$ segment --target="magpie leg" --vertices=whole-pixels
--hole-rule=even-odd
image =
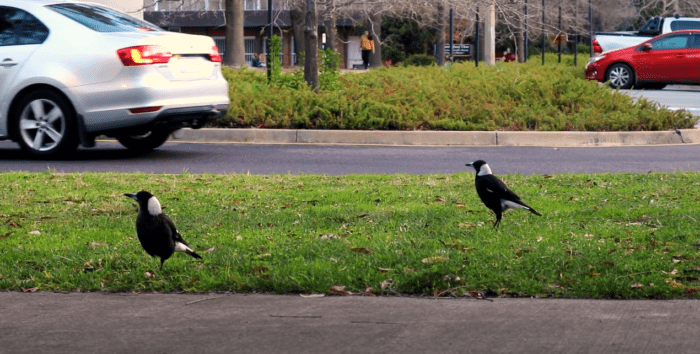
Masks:
[[[159,270],[163,271],[162,270],[165,259],[161,258],[161,265]]]
[[[498,227],[501,221],[502,214],[498,212],[496,214],[496,221],[494,223],[493,227],[496,228]]]

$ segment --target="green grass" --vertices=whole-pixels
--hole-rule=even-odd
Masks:
[[[54,290],[192,292],[209,291],[326,292],[336,284],[356,293],[370,287],[374,293],[437,294],[443,291],[458,294],[489,291],[512,296],[544,296],[602,298],[664,298],[697,296],[699,267],[700,173],[518,175],[501,176],[521,197],[545,216],[538,217],[523,211],[507,211],[499,230],[491,228],[494,217],[479,201],[473,187],[473,172],[446,175],[362,175],[340,176],[308,175],[163,175],[100,173],[67,174],[47,173],[0,173],[0,289],[25,289]],[[141,249],[134,230],[136,204],[121,194],[143,189],[154,192],[192,247],[205,258],[203,263],[180,253],[165,262],[164,270]],[[380,285],[391,279],[391,290]]]
[[[353,73],[343,74],[333,82],[333,89],[321,88],[318,94],[313,92],[305,85],[301,72],[284,74],[269,86],[265,74],[245,68],[237,70],[224,68],[224,76],[229,80],[231,103],[227,115],[211,123],[218,127],[238,127],[313,129],[406,130],[470,130],[483,131],[506,130],[569,131],[631,131],[691,128],[694,121],[687,112],[672,112],[665,109],[658,109],[644,99],[635,102],[630,96],[599,86],[597,82],[584,79],[583,63],[575,67],[571,65],[572,56],[565,57],[563,64],[556,64],[556,55],[549,54],[551,60],[543,67],[538,60],[531,60],[527,64],[501,63],[494,66],[481,65],[477,68],[471,63],[457,63],[450,67],[403,67],[381,68],[361,74]]]

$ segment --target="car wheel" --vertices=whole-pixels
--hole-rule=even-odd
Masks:
[[[608,70],[606,75],[606,79],[609,83],[610,87],[620,89],[627,89],[631,88],[634,83],[634,73],[631,67],[625,64],[618,63],[611,66]]]
[[[22,149],[35,156],[42,157],[55,157],[75,150],[79,142],[77,133],[76,118],[72,106],[61,94],[51,90],[41,89],[32,92],[20,99],[12,113],[12,119],[15,137]]]
[[[161,146],[167,141],[171,133],[171,130],[161,130],[157,129],[141,135],[122,135],[115,137],[124,147],[137,152],[148,152]]]

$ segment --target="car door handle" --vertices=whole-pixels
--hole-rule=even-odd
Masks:
[[[686,56],[682,54],[677,54],[676,57],[679,58],[683,58]]]
[[[14,66],[18,64],[17,62],[14,62],[11,58],[7,58],[3,60],[1,64],[0,62],[0,66],[8,68]]]

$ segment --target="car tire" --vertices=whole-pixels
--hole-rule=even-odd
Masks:
[[[31,92],[21,98],[14,107],[11,116],[13,135],[23,150],[36,157],[57,157],[75,151],[79,142],[76,115],[72,106],[66,98],[58,92],[48,89],[40,89]]]
[[[632,87],[635,82],[635,75],[633,70],[629,65],[618,63],[613,65],[607,70],[605,78],[611,88],[618,89],[628,89]]]
[[[121,135],[116,137],[120,144],[132,151],[141,153],[145,153],[157,148],[164,144],[168,139],[172,132],[168,130],[155,129],[142,135]]]

